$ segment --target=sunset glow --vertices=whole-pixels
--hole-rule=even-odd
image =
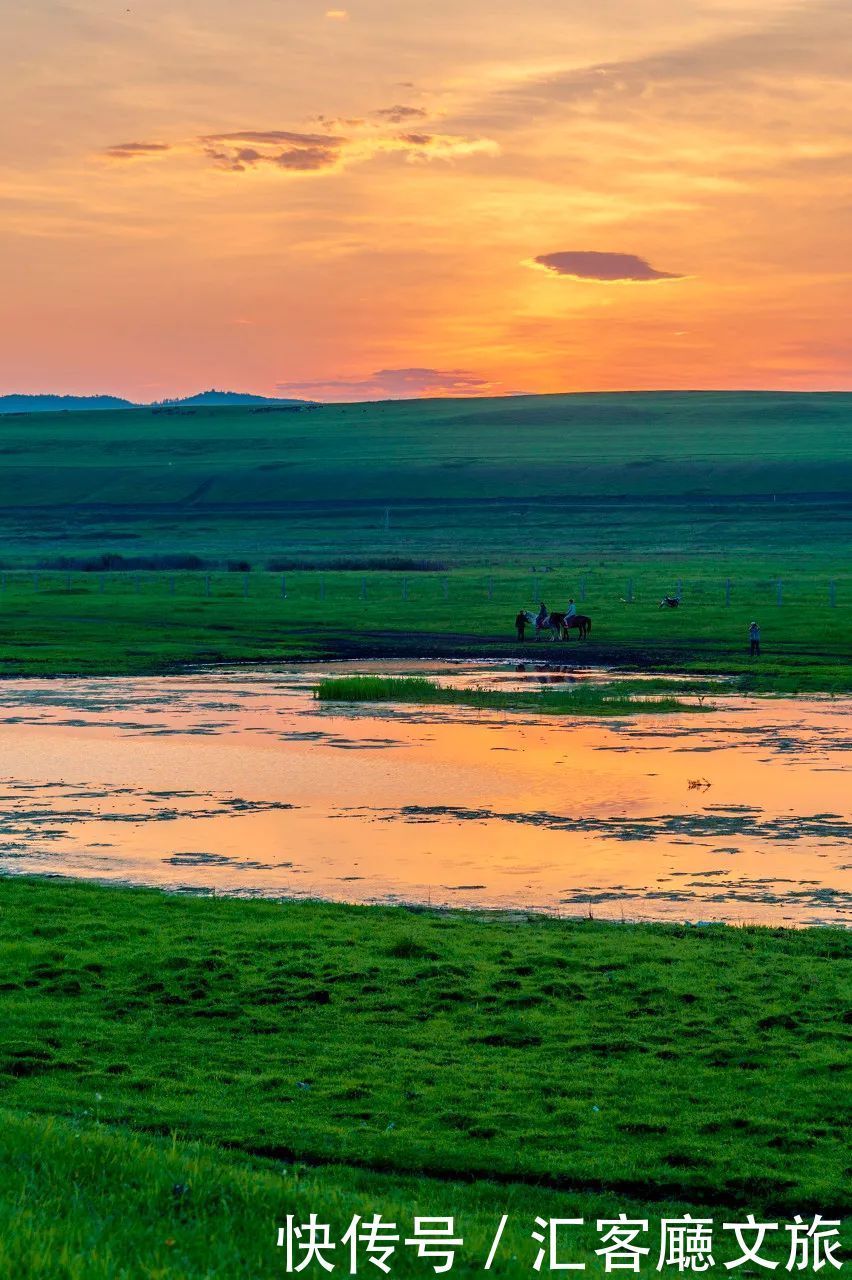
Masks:
[[[35,0],[4,12],[8,48],[16,50],[0,85],[0,262],[2,269],[0,392],[110,392],[149,401],[210,386],[334,399],[667,387],[852,388],[852,201],[850,197],[852,9],[844,0],[600,0],[533,0],[514,6],[435,0],[428,6],[367,0],[345,10],[298,0],[119,0]]]

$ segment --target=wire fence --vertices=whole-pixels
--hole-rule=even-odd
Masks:
[[[651,571],[630,576],[603,570],[572,578],[568,572],[412,573],[374,571],[363,574],[343,570],[279,573],[257,570],[246,572],[72,571],[16,570],[0,571],[0,609],[4,598],[46,598],[79,595],[114,598],[157,598],[165,601],[231,599],[279,600],[283,604],[339,602],[430,604],[521,607],[546,601],[550,608],[560,609],[572,598],[578,607],[606,604],[731,608],[740,604],[781,609],[815,605],[835,609],[852,601],[852,581],[801,575],[791,578],[731,576],[664,579]]]

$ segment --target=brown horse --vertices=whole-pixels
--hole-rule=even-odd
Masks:
[[[570,638],[568,632],[572,629],[578,629],[580,633],[579,639],[586,639],[591,630],[591,618],[586,615],[576,614],[569,617],[563,612],[551,612],[548,616],[545,625],[550,628],[554,638],[565,640]]]
[[[588,615],[576,614],[569,617],[564,617],[561,624],[561,638],[565,639],[569,639],[568,633],[571,629],[575,629],[579,630],[579,639],[586,639],[589,635],[591,631],[591,619]]]

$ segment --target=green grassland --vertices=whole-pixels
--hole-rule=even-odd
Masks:
[[[595,621],[587,661],[743,671],[744,632],[753,616],[761,621],[766,651],[758,679],[768,688],[846,688],[842,665],[849,656],[852,574],[846,553],[852,508],[852,395],[700,392],[528,397],[307,407],[300,409],[195,409],[15,415],[0,418],[0,561],[7,567],[0,593],[0,669],[8,673],[161,671],[205,661],[266,661],[299,657],[503,655],[517,607],[561,606],[571,593]],[[677,614],[659,616],[658,599],[683,583],[684,602]],[[118,554],[133,572],[80,572]],[[167,556],[198,556],[196,574],[167,569]],[[246,563],[252,570],[250,583],[224,569]]]
[[[841,1216],[850,1209],[846,1132],[851,938],[842,931],[611,925],[587,921],[199,898],[8,878],[0,883],[0,947],[4,1014],[0,1028],[0,1269],[4,1274],[99,1280],[109,1277],[258,1276],[284,1272],[274,1233],[284,1214],[316,1212],[343,1231],[355,1211],[409,1222],[413,1213],[456,1214],[477,1260],[455,1268],[462,1275],[478,1274],[499,1214],[512,1213],[511,1252],[493,1268],[498,1275],[528,1274],[531,1221],[536,1214],[594,1219],[622,1211],[651,1220],[701,1210],[720,1222],[736,1212]],[[587,1230],[576,1239],[591,1272],[601,1271]],[[418,1275],[403,1259],[395,1270]]]
[[[564,559],[570,551],[773,550],[837,547],[838,520],[849,521],[852,484],[852,396],[843,394],[717,393],[637,393],[320,406],[298,410],[206,409],[19,415],[0,419],[0,530],[8,555],[30,561],[64,543],[67,548],[145,552],[194,550],[220,556],[438,554],[469,564],[535,554]]]
[[[209,663],[277,663],[338,657],[493,657],[705,672],[722,671],[741,676],[745,687],[769,691],[850,690],[850,626],[852,622],[852,570],[839,548],[831,560],[784,578],[780,607],[777,584],[754,559],[742,561],[732,579],[730,606],[725,605],[724,561],[717,566],[695,560],[654,567],[638,560],[571,565],[534,578],[528,569],[457,570],[446,573],[353,572],[213,573],[188,573],[6,573],[0,580],[0,671],[7,675],[156,673]],[[594,622],[587,641],[516,640],[513,623],[518,607],[536,608],[542,595],[553,608],[573,593]],[[763,656],[757,664],[747,656],[747,627],[753,617],[762,624]],[[682,582],[683,604],[678,610],[660,611],[659,599]],[[830,604],[829,581],[835,581],[835,605]]]

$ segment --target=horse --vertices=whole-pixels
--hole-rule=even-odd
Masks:
[[[579,639],[583,640],[587,638],[591,631],[591,619],[588,615],[576,614],[568,617],[563,617],[561,632],[561,638],[565,639],[569,639],[568,632],[572,629],[579,629]]]
[[[579,639],[587,638],[591,630],[591,618],[586,615],[578,614],[567,617],[563,611],[557,611],[549,612],[540,610],[538,615],[534,615],[529,611],[523,611],[529,625],[534,627],[536,636],[540,635],[544,631],[550,631],[551,640],[567,640],[569,630],[574,629],[579,630]]]
[[[552,616],[543,604],[537,615],[528,610],[522,610],[521,612],[526,621],[527,626],[533,629],[537,638],[544,631],[550,630],[552,639],[559,639],[560,625],[551,621]]]
[[[666,595],[660,602],[659,609],[669,608],[675,608],[679,607],[680,601],[679,597]]]

